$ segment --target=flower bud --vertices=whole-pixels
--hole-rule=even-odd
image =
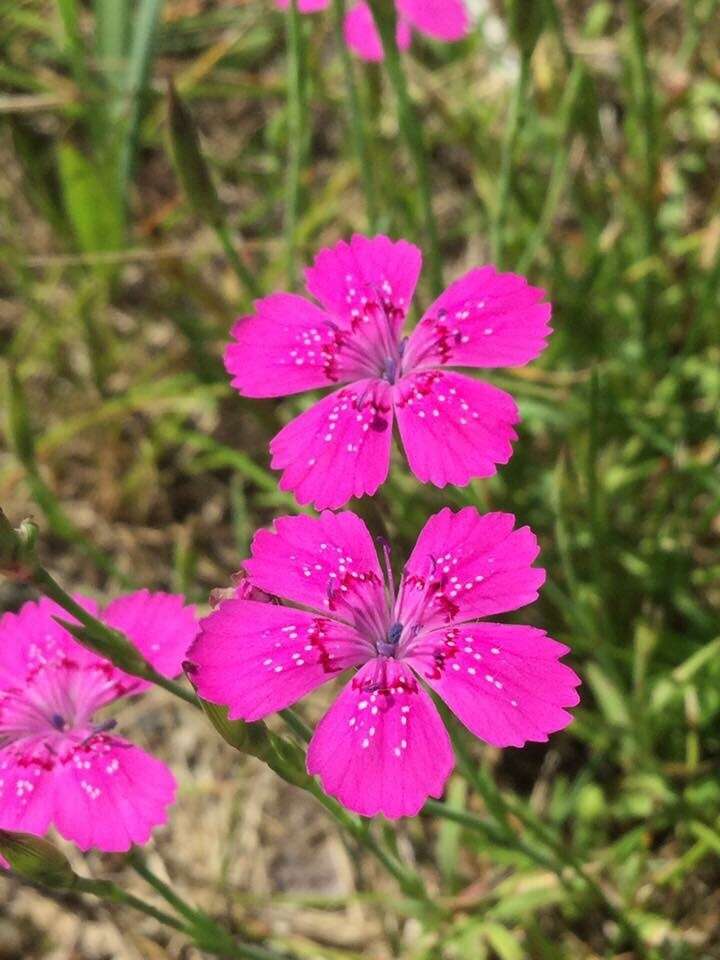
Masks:
[[[216,190],[213,184],[210,173],[202,153],[199,135],[192,116],[180,99],[171,81],[168,86],[168,115],[171,149],[176,169],[188,201],[194,212],[204,220],[215,226],[222,224],[222,211]]]
[[[25,468],[35,470],[35,443],[24,391],[15,367],[11,365],[8,369],[8,383],[7,412],[8,432],[18,458]]]
[[[294,743],[270,731],[262,721],[250,722],[229,719],[227,707],[214,704],[198,696],[198,701],[213,727],[229,745],[240,752],[252,755],[266,763],[272,770],[289,783],[307,789],[313,780],[306,770],[304,752]],[[187,660],[183,667],[192,685],[195,666]]]
[[[43,838],[24,833],[17,833],[0,830],[0,865],[4,865],[3,860],[21,877],[50,887],[67,889],[73,887],[77,878],[64,854],[51,843]]]
[[[28,579],[31,574],[32,563],[37,537],[37,527],[30,519],[23,520],[19,528],[14,529],[4,513],[0,509],[0,573],[16,580]]]
[[[532,54],[542,31],[544,15],[543,4],[535,0],[508,0],[506,5],[509,31],[512,38],[519,48],[524,57],[529,58]]]

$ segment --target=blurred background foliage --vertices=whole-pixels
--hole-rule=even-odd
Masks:
[[[557,330],[540,362],[492,377],[519,398],[523,419],[515,456],[496,478],[445,491],[417,486],[396,451],[391,478],[376,498],[353,504],[372,526],[407,550],[427,516],[447,503],[513,511],[539,533],[549,583],[528,616],[573,649],[572,664],[585,681],[575,724],[546,744],[499,753],[472,742],[447,794],[458,823],[421,816],[395,832],[398,855],[415,861],[438,905],[431,916],[340,841],[320,808],[223,748],[197,719],[157,694],[129,709],[182,779],[179,806],[150,853],[164,871],[232,926],[306,957],[429,960],[624,957],[720,958],[720,471],[720,4],[715,0],[512,0],[474,0],[472,35],[457,45],[415,41],[403,65],[425,145],[445,283],[490,258],[548,288]],[[251,402],[232,394],[220,358],[234,315],[249,308],[251,292],[287,288],[319,247],[371,226],[428,247],[421,192],[384,67],[349,60],[337,38],[338,3],[324,14],[301,18],[296,38],[270,0],[17,0],[0,7],[0,351],[5,381],[0,503],[14,522],[31,513],[40,525],[43,560],[67,587],[106,596],[132,585],[181,590],[200,603],[239,566],[255,528],[296,507],[268,468],[267,441],[308,399]],[[192,956],[161,928],[76,902],[62,912],[15,883],[0,878],[0,957],[160,958]],[[172,166],[165,91],[174,81],[181,147],[194,119],[217,200],[187,197]],[[462,826],[463,810],[486,816],[497,828],[493,837]],[[30,592],[4,583],[2,606],[14,609]],[[123,874],[122,858],[89,858],[85,866]],[[416,301],[425,306],[433,294],[428,260]],[[313,722],[322,708],[322,693],[301,710]]]

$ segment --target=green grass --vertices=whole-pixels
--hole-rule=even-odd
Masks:
[[[333,12],[289,21],[293,58],[286,61],[286,18],[267,0],[239,3],[59,3],[25,0],[0,13],[0,157],[8,177],[0,179],[0,346],[9,384],[6,447],[0,454],[0,503],[15,523],[31,512],[40,524],[41,556],[67,587],[111,594],[129,583],[185,589],[200,602],[238,566],[254,529],[294,507],[268,468],[267,440],[304,402],[246,401],[231,393],[219,359],[233,316],[248,305],[250,284],[264,293],[286,286],[319,247],[372,224],[423,245],[427,262],[417,301],[426,306],[434,291],[427,238],[436,223],[444,282],[493,255],[503,269],[520,269],[550,292],[556,333],[539,363],[492,378],[519,398],[523,419],[514,458],[494,479],[443,491],[417,485],[398,456],[389,481],[377,497],[353,507],[406,550],[428,515],[447,503],[513,511],[539,533],[548,580],[539,603],[521,614],[573,648],[571,663],[584,679],[576,723],[545,745],[500,754],[460,738],[465,759],[447,797],[455,820],[426,815],[402,828],[401,860],[411,848],[438,908],[399,899],[393,880],[383,880],[375,910],[386,930],[361,955],[453,960],[634,956],[684,960],[720,952],[715,892],[720,881],[720,468],[720,83],[716,69],[720,6],[715,0],[680,3],[534,1],[537,24],[498,6],[463,43],[444,47],[416,40],[397,77],[343,57]],[[169,76],[201,131],[199,143],[220,203],[211,218],[186,199],[172,169],[164,96]],[[355,958],[353,949],[317,947],[313,956]],[[290,913],[289,950],[304,944]],[[425,163],[431,203],[422,193]],[[312,700],[301,711],[315,721]]]

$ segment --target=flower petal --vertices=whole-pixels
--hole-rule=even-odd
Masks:
[[[166,823],[168,808],[175,800],[176,784],[173,775],[165,765],[132,744],[119,738],[99,735],[77,748],[69,760],[56,766],[53,772],[54,800],[54,823],[61,835],[77,844],[81,850],[96,848],[108,852],[126,852],[133,844],[146,844],[154,827]]]
[[[22,750],[15,746],[0,750],[0,828],[44,835],[52,822],[63,837],[74,842],[84,851],[92,847],[110,852],[127,850],[133,845],[147,842],[152,828],[166,821],[166,810],[175,798],[175,780],[165,765],[124,740],[100,734],[61,753],[52,753],[42,744]]]
[[[277,518],[272,530],[260,530],[253,539],[251,559],[244,561],[249,580],[254,586],[285,599],[314,609],[335,619],[353,620],[348,614],[348,604],[352,605],[354,598],[362,598],[363,606],[381,608],[384,602],[382,574],[371,535],[362,520],[352,512],[333,513],[325,510],[319,517],[302,516]],[[340,602],[347,597],[347,603]]]
[[[318,726],[309,747],[307,763],[308,771],[319,776],[326,792],[335,797],[349,809],[365,816],[380,814],[392,819],[417,814],[429,796],[440,797],[454,762],[449,737],[431,699],[404,665],[394,660],[376,661],[364,666],[345,688]]]
[[[417,623],[425,627],[453,621],[460,622],[518,609],[537,600],[539,586],[545,581],[545,570],[531,566],[539,551],[536,538],[528,526],[514,530],[515,517],[508,513],[481,514],[473,507],[466,507],[456,513],[446,508],[430,518],[421,532],[406,566],[401,596],[398,603],[398,617],[404,624]]]
[[[44,597],[36,601],[26,602],[17,613],[8,612],[0,617],[0,647],[2,654],[0,661],[0,691],[14,689],[23,685],[45,667],[55,668],[70,658],[78,666],[88,666],[108,663],[76,642],[72,636],[57,623],[55,617],[71,622],[75,619],[56,603]],[[88,598],[76,595],[73,599],[93,616],[99,615],[97,605]],[[114,670],[118,677],[125,676],[121,671]]]
[[[419,31],[437,39],[448,41],[457,41],[467,34],[469,27],[469,21],[463,0],[396,0],[399,14],[404,15],[412,26]]]
[[[0,829],[11,830],[41,835],[47,832],[53,817],[54,794],[52,774],[52,765],[47,762],[49,755],[44,748],[22,752],[12,747],[0,749]]]
[[[572,716],[563,708],[574,706],[580,701],[576,689],[580,682],[576,674],[557,659],[568,652],[568,648],[547,637],[544,631],[528,626],[483,623],[448,627],[424,635],[417,643],[407,661],[433,688],[467,727],[477,736],[497,747],[522,746],[528,741],[545,742],[550,734],[563,728],[571,722]]]
[[[180,674],[183,660],[198,631],[198,621],[194,606],[188,605],[184,597],[180,595],[142,590],[113,600],[104,611],[102,618],[107,625],[125,633],[131,641],[156,670],[170,679]]]
[[[481,367],[492,367],[527,364],[545,350],[550,333],[551,305],[545,301],[546,291],[529,285],[524,277],[510,273],[498,273],[492,265],[470,271],[447,288],[425,313],[409,340],[405,355],[405,369],[427,369],[441,365]]]
[[[400,333],[411,302],[422,264],[422,254],[416,246],[403,240],[393,241],[383,235],[370,238],[355,234],[349,242],[342,241],[318,253],[312,266],[306,270],[307,290],[315,296],[330,314],[343,320],[354,329],[369,328],[374,332],[376,325],[389,325],[395,337]]]
[[[455,373],[436,370],[404,376],[394,387],[395,408],[400,433],[411,470],[423,482],[430,482],[439,487],[449,484],[463,486],[473,478],[492,476],[496,471],[497,465],[507,463],[512,454],[512,441],[518,438],[512,426],[520,420],[516,405],[510,395],[496,387]]]
[[[391,386],[381,380],[361,380],[326,397],[289,423],[271,440],[272,468],[283,470],[280,487],[293,492],[300,504],[312,503],[317,510],[341,507],[352,497],[374,494],[388,474],[392,433]]]
[[[230,718],[254,721],[285,708],[347,668],[366,661],[373,651],[351,627],[289,607],[243,600],[227,600],[203,621],[201,632],[190,653],[193,683],[202,698],[228,706]]]
[[[276,293],[255,302],[255,314],[238,319],[231,329],[232,341],[225,350],[225,368],[232,378],[231,385],[243,395],[250,397],[267,397],[282,396],[357,379],[366,374],[368,366],[347,348],[352,329],[346,324],[340,324],[327,313],[305,298],[289,293]]]
[[[385,58],[380,36],[369,7],[366,2],[359,2],[346,15],[344,23],[344,35],[346,44],[362,59],[371,62],[380,62]],[[399,49],[403,51],[409,48],[411,40],[411,33],[409,25],[406,19],[399,16],[396,31],[396,41]]]

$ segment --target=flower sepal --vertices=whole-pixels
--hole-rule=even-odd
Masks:
[[[304,751],[294,743],[269,730],[263,721],[248,722],[228,719],[228,708],[213,703],[198,696],[198,700],[209,721],[225,742],[239,752],[249,754],[263,761],[285,781],[303,789],[311,789],[314,780],[306,771]],[[186,672],[191,683],[193,682],[192,673],[192,664],[185,664]]]
[[[78,643],[100,656],[109,660],[117,667],[130,675],[150,679],[156,674],[152,666],[123,634],[99,622],[91,627],[82,625],[54,615],[53,619],[73,636]]]
[[[78,878],[64,854],[50,842],[40,837],[29,834],[0,830],[0,864],[4,858],[13,871],[24,878],[48,887],[67,889],[74,887]]]
[[[0,509],[0,573],[14,580],[22,581],[30,579],[35,561],[35,549],[38,532],[37,525],[30,519],[23,520],[18,528],[13,528],[4,513]]]

